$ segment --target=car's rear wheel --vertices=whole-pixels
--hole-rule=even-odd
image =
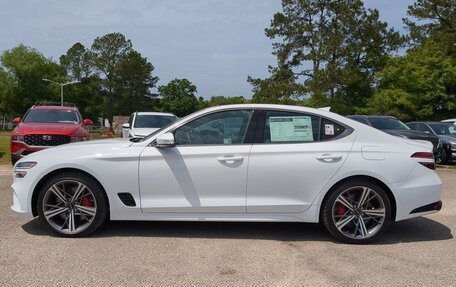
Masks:
[[[37,208],[40,219],[53,232],[58,235],[63,236],[72,237],[88,235],[100,227],[107,218],[108,210],[108,204],[104,192],[98,183],[93,179],[86,175],[74,172],[67,172],[58,175],[52,178],[43,186],[38,197],[37,204]]]
[[[322,221],[326,228],[333,236],[342,241],[348,243],[367,243],[373,241],[385,231],[390,222],[391,214],[391,205],[387,195],[381,187],[367,180],[355,180],[343,184],[332,191],[323,203],[322,210]]]

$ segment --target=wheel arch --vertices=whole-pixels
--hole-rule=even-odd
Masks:
[[[54,170],[43,176],[36,185],[33,191],[31,203],[32,213],[34,217],[38,215],[37,207],[38,195],[41,189],[46,182],[51,178],[59,174],[66,172],[74,172],[78,173],[83,174],[93,179],[99,186],[103,192],[104,195],[108,206],[108,215],[109,217],[110,210],[110,206],[108,197],[106,191],[103,186],[98,179],[89,173],[83,170],[75,168],[60,168],[55,170]]]
[[[355,176],[350,176],[342,179],[335,183],[328,191],[323,198],[322,203],[329,197],[331,193],[341,185],[345,183],[353,180],[357,180],[361,179],[370,181],[380,186],[386,193],[390,201],[391,207],[391,220],[395,221],[396,215],[396,208],[397,210],[396,200],[390,188],[382,181],[372,176],[364,175],[353,175]],[[321,219],[322,208],[320,208],[319,215]]]

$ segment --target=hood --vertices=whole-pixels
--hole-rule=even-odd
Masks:
[[[434,143],[439,141],[439,139],[437,136],[423,132],[414,130],[407,130],[403,129],[405,130],[382,130],[385,132],[389,134],[401,137],[409,138],[410,139],[425,140],[430,141]]]
[[[14,133],[19,134],[50,134],[69,135],[75,132],[83,126],[80,124],[69,124],[47,123],[21,123],[14,129]]]
[[[27,156],[28,157],[40,156],[56,152],[65,153],[72,151],[78,150],[85,154],[88,150],[88,153],[93,153],[94,150],[106,151],[122,148],[128,147],[133,143],[128,140],[130,139],[120,138],[113,139],[96,140],[88,141],[84,141],[66,144],[48,148],[35,152]]]
[[[456,134],[452,134],[454,135],[438,135],[438,137],[443,141],[441,142],[448,143],[449,143],[450,139],[452,142],[456,142]]]
[[[133,128],[132,131],[133,132],[135,136],[144,137],[159,129],[160,128]]]

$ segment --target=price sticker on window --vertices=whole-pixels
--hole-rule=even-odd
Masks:
[[[325,135],[332,136],[334,135],[334,125],[332,124],[325,124]]]

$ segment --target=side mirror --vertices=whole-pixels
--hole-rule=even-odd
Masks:
[[[84,125],[93,125],[93,121],[89,119],[84,119],[83,122]]]
[[[166,148],[173,147],[175,146],[175,142],[174,135],[171,133],[166,133],[157,137],[156,140],[155,146],[158,148]]]
[[[14,118],[12,122],[14,123],[12,124],[19,124],[21,120],[21,117],[18,117]]]
[[[122,123],[122,128],[129,129],[130,127],[129,123],[124,123],[123,125]]]

